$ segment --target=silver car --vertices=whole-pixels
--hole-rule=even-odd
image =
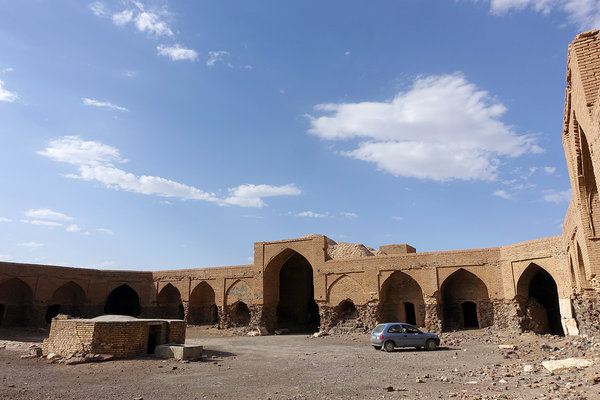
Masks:
[[[429,351],[434,350],[439,346],[440,340],[437,335],[430,333],[423,332],[414,326],[406,323],[393,322],[391,323],[384,323],[377,325],[371,333],[370,340],[372,346],[377,350],[383,349],[387,352],[391,352],[397,347],[416,347],[417,349],[424,348]]]

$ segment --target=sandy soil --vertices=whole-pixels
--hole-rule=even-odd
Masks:
[[[374,350],[368,343],[368,334],[352,334],[316,338],[306,335],[288,335],[255,337],[235,336],[235,332],[193,327],[188,329],[187,344],[203,344],[206,356],[198,362],[181,362],[150,357],[75,365],[53,364],[42,358],[21,359],[31,343],[41,342],[48,331],[0,329],[0,394],[0,399],[146,399],[197,399],[212,398],[241,399],[447,399],[600,399],[600,372],[599,347],[583,339],[496,332],[488,329],[458,332],[442,335],[442,348],[433,352],[404,349],[389,353]],[[594,365],[585,369],[561,371],[552,375],[541,366],[542,360],[582,357],[596,361]],[[498,348],[499,343],[516,345],[515,350]],[[532,372],[524,372],[524,365],[532,365]]]

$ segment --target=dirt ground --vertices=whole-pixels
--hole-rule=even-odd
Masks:
[[[368,334],[348,334],[315,338],[308,335],[250,336],[236,336],[234,332],[198,327],[188,328],[186,343],[204,345],[205,355],[202,361],[182,362],[151,357],[74,365],[52,364],[41,358],[22,359],[30,344],[40,342],[48,333],[43,330],[16,330],[0,329],[0,399],[127,399],[132,400],[217,398],[222,399],[536,399],[600,399],[600,348],[585,339],[498,332],[487,329],[456,332],[442,335],[442,348],[432,352],[404,349],[389,353],[374,350],[370,345]],[[593,360],[596,364],[584,369],[565,370],[551,374],[541,366],[542,360],[582,357]],[[514,350],[498,348],[500,344],[517,346]]]

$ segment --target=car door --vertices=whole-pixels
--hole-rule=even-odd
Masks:
[[[393,340],[395,343],[396,347],[399,347],[406,346],[405,341],[402,325],[398,324],[394,324],[389,326],[387,331],[386,340]]]
[[[403,326],[404,335],[404,339],[406,343],[406,346],[424,346],[424,337],[421,331],[415,327],[408,325]]]

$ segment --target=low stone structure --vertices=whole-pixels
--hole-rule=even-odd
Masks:
[[[156,346],[166,343],[183,344],[185,340],[186,321],[178,320],[138,319],[130,316],[112,315],[105,315],[91,319],[53,319],[51,324],[49,337],[42,343],[42,351],[45,356],[52,353],[62,357],[68,357],[74,354],[110,354],[117,358],[126,358],[149,354],[153,354]]]
[[[408,244],[388,244],[375,249],[358,244],[336,242],[322,235],[310,235],[294,239],[254,243],[254,261],[250,265],[151,272],[105,271],[0,262],[0,325],[44,325],[60,312],[82,317],[91,317],[105,313],[164,318],[183,318],[189,324],[213,324],[223,327],[262,327],[272,331],[283,328],[298,331],[368,329],[382,321],[405,321],[432,331],[487,327],[571,335],[583,334],[600,339],[599,320],[600,285],[596,278],[600,270],[600,198],[596,177],[600,175],[600,36],[596,30],[577,36],[568,48],[566,97],[562,138],[572,187],[573,197],[564,220],[562,235],[493,248],[419,253]]]

